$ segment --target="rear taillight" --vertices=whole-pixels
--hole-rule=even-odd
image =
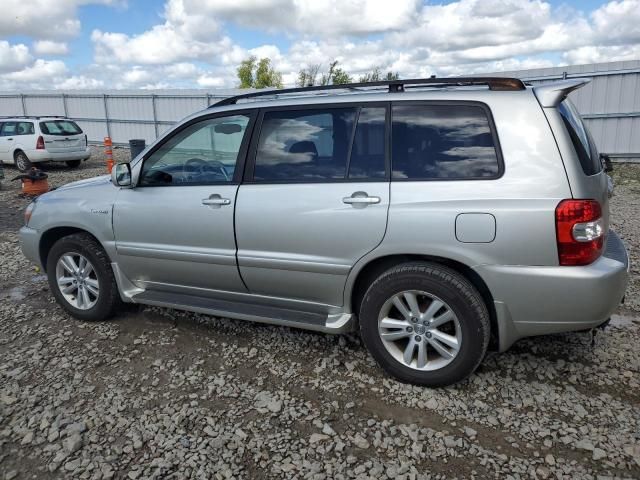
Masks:
[[[601,208],[600,204],[595,200],[576,200],[571,199],[561,201],[556,208],[555,214],[556,222],[557,245],[560,265],[574,266],[591,264],[601,255],[604,243],[605,234]]]
[[[36,149],[41,150],[45,149],[45,145],[44,138],[41,136],[39,136],[37,140],[36,147]]]

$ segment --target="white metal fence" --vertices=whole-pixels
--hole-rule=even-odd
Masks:
[[[217,91],[191,90],[124,91],[112,90],[103,92],[59,91],[39,91],[19,93],[0,93],[0,116],[19,115],[63,115],[76,120],[87,134],[90,142],[101,143],[105,136],[110,136],[115,144],[126,144],[131,139],[143,139],[150,142],[175,122],[194,112],[201,110],[221,99],[239,93],[238,89]],[[570,95],[589,125],[600,150],[622,160],[640,161],[640,61],[630,61],[498,73],[494,75],[515,76],[534,83],[565,78],[580,78],[591,77],[593,82]]]
[[[90,142],[101,143],[105,136],[110,136],[115,144],[127,144],[130,139],[144,139],[149,143],[175,122],[236,92],[214,93],[194,91],[154,92],[134,92],[112,91],[103,93],[65,92],[48,92],[6,93],[0,94],[0,116],[41,116],[50,115],[65,116],[75,120],[87,135]]]

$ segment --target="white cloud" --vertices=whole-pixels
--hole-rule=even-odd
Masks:
[[[232,1],[223,0],[184,0],[185,12],[204,12],[212,18],[222,18],[245,26],[254,27],[269,31],[277,31],[294,32],[305,35],[313,34],[334,35],[355,35],[384,32],[401,29],[409,25],[418,13],[422,2],[418,0],[396,0],[391,4],[385,0],[239,0]]]
[[[3,15],[0,15],[0,36],[21,35],[44,39],[61,39],[76,36],[80,31],[80,22],[77,16],[77,9],[79,5],[92,3],[96,4],[119,5],[124,0],[2,0]]]
[[[165,22],[139,34],[130,36],[122,33],[113,33],[96,30],[92,32],[91,38],[95,46],[95,57],[98,62],[103,63],[116,62],[126,64],[164,65],[194,59],[213,60],[215,55],[219,54],[231,45],[231,40],[220,35],[215,21],[199,14],[186,14],[182,0],[168,0],[165,6],[164,16]]]
[[[554,7],[544,0],[459,0],[446,3],[400,0],[392,4],[378,0],[235,0],[165,0],[161,18],[152,27],[134,34],[111,31],[94,30],[91,35],[94,48],[94,64],[70,73],[64,63],[35,57],[63,55],[68,51],[67,39],[78,33],[77,6],[86,3],[122,4],[124,0],[33,0],[27,10],[25,0],[4,0],[16,13],[17,22],[0,17],[0,35],[22,34],[33,37],[33,51],[23,44],[13,45],[0,40],[0,88],[25,88],[102,88],[233,87],[237,84],[236,69],[239,63],[250,55],[271,58],[273,66],[282,73],[285,85],[292,86],[300,69],[320,63],[324,70],[333,59],[355,79],[375,67],[400,73],[405,78],[438,75],[461,75],[504,70],[549,67],[555,62],[578,63],[640,59],[640,0],[612,0],[589,13],[566,6]],[[286,48],[267,43],[241,47],[224,33],[231,24],[272,32],[285,32],[290,42]]]
[[[0,73],[19,70],[27,66],[32,61],[32,57],[27,46],[23,44],[12,45],[6,41],[0,41]]]
[[[33,47],[35,53],[39,55],[65,55],[69,53],[68,45],[64,42],[59,42],[48,40],[41,40],[34,42]]]

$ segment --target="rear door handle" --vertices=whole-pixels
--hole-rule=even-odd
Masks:
[[[343,203],[348,204],[355,206],[359,206],[363,207],[372,204],[377,204],[381,202],[381,198],[377,196],[370,196],[365,192],[358,191],[354,193],[349,197],[345,197],[342,199]]]
[[[227,198],[223,198],[218,194],[213,194],[208,198],[202,199],[202,204],[208,206],[220,208],[222,206],[226,205],[230,205],[231,201]]]

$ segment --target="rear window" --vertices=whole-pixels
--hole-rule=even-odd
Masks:
[[[52,135],[72,135],[79,134],[83,133],[81,129],[75,122],[67,120],[51,120],[40,122],[40,128],[42,133]]]
[[[567,98],[559,105],[558,110],[562,118],[583,170],[586,175],[593,175],[599,173],[602,169],[602,164],[600,160],[599,154],[590,133],[573,104]]]
[[[469,105],[397,105],[392,107],[392,178],[398,180],[425,180],[484,179],[497,178],[501,172],[493,135],[486,111],[481,106]]]

